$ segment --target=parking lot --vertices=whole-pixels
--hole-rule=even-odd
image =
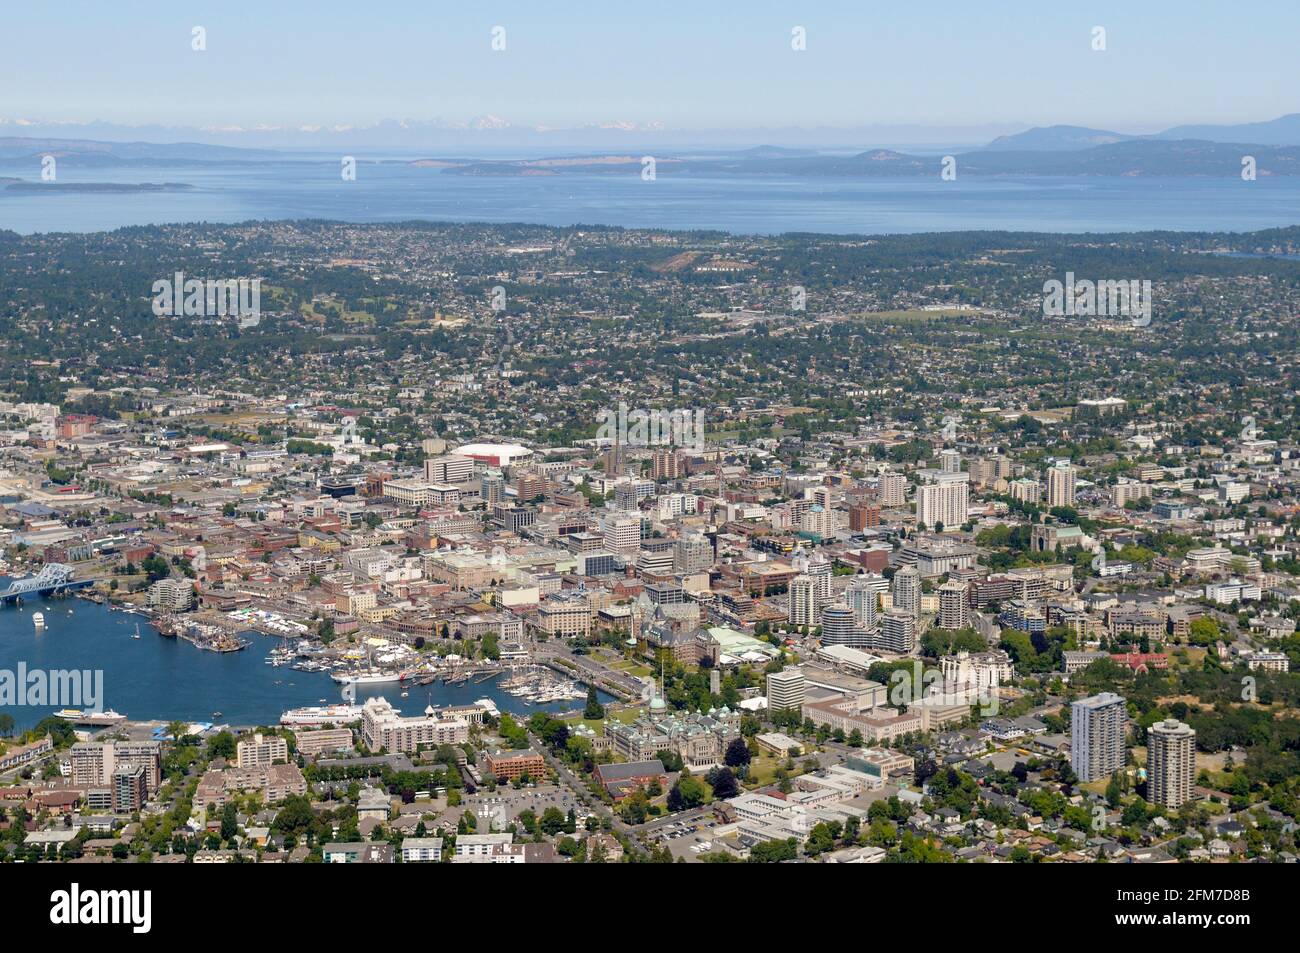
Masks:
[[[518,789],[501,787],[495,792],[481,791],[472,795],[465,796],[460,805],[449,809],[444,816],[447,822],[455,824],[467,809],[475,815],[480,832],[485,832],[487,819],[491,814],[494,828],[501,829],[514,822],[523,811],[531,810],[539,819],[548,808],[556,808],[566,815],[572,808],[581,826],[588,813],[571,792],[554,784],[544,784]]]

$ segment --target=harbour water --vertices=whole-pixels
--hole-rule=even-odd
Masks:
[[[142,192],[8,191],[0,187],[0,228],[19,232],[98,231],[133,225],[315,218],[352,222],[436,221],[515,222],[556,226],[603,225],[640,228],[715,229],[746,234],[797,231],[880,234],[978,229],[1049,232],[1198,231],[1251,230],[1292,225],[1300,219],[1300,176],[1278,176],[1247,183],[1238,178],[1140,177],[965,176],[949,182],[934,178],[862,178],[778,175],[660,175],[650,183],[635,175],[482,176],[453,175],[400,162],[359,164],[356,181],[342,181],[337,156],[329,160],[95,167],[59,166],[59,183],[181,183],[186,190]],[[8,161],[0,165],[0,176],[39,178],[39,166]]]
[[[225,654],[203,651],[180,639],[161,637],[145,618],[77,598],[31,600],[21,607],[0,607],[0,671],[16,673],[21,662],[28,670],[102,670],[103,705],[136,720],[187,720],[245,725],[277,724],[282,712],[290,708],[342,702],[341,688],[326,674],[305,672],[265,664],[265,657],[280,640],[250,632],[243,636],[254,643],[246,650]],[[395,683],[357,687],[356,702],[382,695],[406,715],[416,714],[428,706],[469,704],[480,698],[491,698],[500,710],[527,715],[539,710],[560,711],[582,707],[582,700],[533,705],[500,689],[495,680],[408,687],[409,697],[400,697],[401,687]],[[65,704],[0,708],[13,717],[19,729],[28,728]],[[43,630],[36,630],[31,617],[38,610],[46,617]],[[138,623],[141,639],[133,639]],[[602,702],[611,698],[601,692]]]

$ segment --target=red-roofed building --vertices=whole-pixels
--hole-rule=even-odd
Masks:
[[[1168,668],[1168,655],[1163,653],[1149,653],[1133,652],[1129,653],[1111,654],[1110,659],[1117,664],[1127,666],[1136,673],[1143,673],[1153,670],[1163,670]]]

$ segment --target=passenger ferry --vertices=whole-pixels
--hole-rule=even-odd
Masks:
[[[68,721],[75,725],[90,727],[109,727],[117,725],[125,721],[127,717],[111,709],[95,712],[89,712],[79,709],[66,708],[53,713],[54,717]]]
[[[339,704],[334,705],[312,706],[292,709],[283,713],[279,723],[286,726],[302,726],[321,725],[330,723],[341,724],[359,720],[362,715],[362,706]]]
[[[358,673],[336,673],[331,676],[336,683],[347,685],[360,685],[389,683],[403,681],[407,673],[387,672],[379,670],[373,670]]]

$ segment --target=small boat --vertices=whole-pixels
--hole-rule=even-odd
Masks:
[[[43,629],[45,626],[45,618],[42,612],[34,612],[32,618],[33,624],[38,629]]]
[[[138,622],[135,627],[135,631],[131,638],[134,640],[140,640],[141,636]]]
[[[220,711],[214,711],[212,714],[213,717],[220,717],[223,713]]]

